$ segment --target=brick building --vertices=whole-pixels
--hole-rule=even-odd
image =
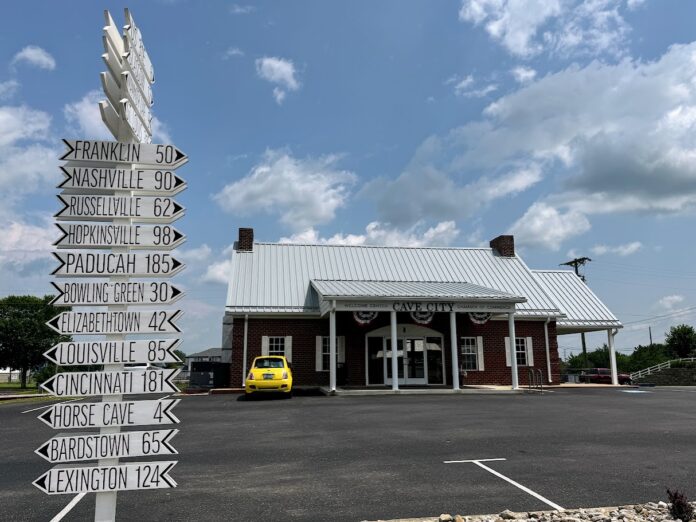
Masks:
[[[430,248],[254,243],[253,229],[241,228],[232,255],[232,268],[223,326],[223,360],[231,363],[231,385],[242,386],[252,359],[261,354],[283,354],[292,362],[295,385],[338,387],[458,387],[469,384],[494,384],[518,386],[526,384],[530,370],[542,374],[545,383],[558,383],[560,378],[557,336],[606,329],[611,353],[613,377],[617,381],[613,337],[622,325],[599,299],[571,270],[531,271],[515,252],[513,236],[500,236],[490,241],[490,248]]]

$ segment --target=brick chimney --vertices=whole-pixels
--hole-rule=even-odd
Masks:
[[[514,236],[510,235],[500,235],[490,241],[489,246],[496,251],[499,256],[508,257],[515,257]]]
[[[238,234],[237,249],[238,252],[249,252],[253,251],[254,236],[254,232],[253,228],[239,228]]]

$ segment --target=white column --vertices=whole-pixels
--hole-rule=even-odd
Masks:
[[[452,378],[452,386],[454,390],[458,390],[460,388],[459,375],[459,369],[457,344],[456,312],[450,310],[450,336],[451,340]]]
[[[336,390],[336,365],[337,361],[336,352],[336,313],[334,308],[330,312],[330,334],[329,332],[330,340],[330,391],[333,392]]]
[[[613,385],[619,385],[618,378],[615,347],[614,344],[614,332],[610,329],[607,330],[609,351],[612,382]]]
[[[391,351],[392,385],[392,390],[398,390],[398,356],[397,327],[397,311],[391,311]]]
[[[514,312],[508,313],[509,340],[510,339],[509,345],[511,369],[512,383],[512,389],[519,389],[517,360],[516,355],[516,340],[514,317]]]
[[[243,361],[242,365],[243,365],[242,385],[244,388],[246,384],[247,372],[247,362],[248,354],[247,356],[248,336],[248,314],[245,314],[244,322],[243,339]]]
[[[548,326],[550,319],[547,318],[544,324],[545,343],[546,357],[548,380],[550,384],[552,381],[552,372],[550,354],[550,348],[548,330]]]

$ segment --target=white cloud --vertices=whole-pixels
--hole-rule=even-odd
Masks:
[[[169,132],[167,125],[160,120],[155,116],[153,116],[151,124],[152,126],[152,139],[153,143],[166,143],[164,144],[172,143],[172,139]]]
[[[235,244],[231,244],[223,250],[221,257],[222,257],[222,261],[217,261],[209,265],[205,273],[201,279],[204,282],[224,284],[228,284],[232,274],[232,264],[231,255]]]
[[[521,84],[525,84],[533,81],[536,76],[537,72],[533,69],[529,67],[523,66],[517,66],[510,71],[516,81]]]
[[[277,57],[263,57],[255,61],[257,76],[275,85],[273,95],[277,103],[281,104],[284,100],[288,91],[298,91],[301,85],[296,76],[297,74],[293,61]]]
[[[63,111],[65,117],[72,130],[85,139],[93,139],[110,140],[114,138],[102,120],[98,104],[105,97],[101,90],[92,90],[86,94],[83,98],[76,102],[65,105]]]
[[[315,229],[310,228],[287,237],[281,237],[280,243],[296,243],[342,245],[371,245],[420,247],[429,246],[448,246],[458,237],[459,231],[453,221],[441,222],[434,226],[426,229],[421,222],[405,230],[401,230],[394,228],[389,225],[375,221],[368,224],[364,234],[346,234],[338,233],[323,239]]]
[[[52,245],[56,238],[56,233],[51,222],[51,218],[47,217],[42,226],[37,226],[18,221],[5,222],[2,227],[3,232],[0,236],[0,266],[9,264],[20,266],[41,259],[51,259]]]
[[[34,45],[30,45],[25,47],[14,56],[12,60],[12,65],[23,62],[45,70],[55,70],[56,65],[55,59],[45,50],[40,47]]]
[[[638,241],[612,246],[601,244],[593,246],[590,250],[593,254],[598,256],[608,254],[615,254],[623,257],[631,255],[639,251],[643,247],[642,243]]]
[[[253,5],[246,5],[232,4],[229,10],[231,14],[236,15],[243,15],[248,14],[256,10]]]
[[[245,53],[240,49],[237,47],[230,47],[224,52],[223,56],[223,60],[227,60],[238,56],[244,56]]]
[[[0,82],[0,100],[7,100],[13,97],[16,93],[19,88],[20,84],[15,80],[9,80],[4,82]]]
[[[509,229],[509,233],[514,235],[519,246],[536,246],[545,248],[555,251],[559,250],[563,241],[586,232],[591,228],[589,221],[583,214],[572,211],[564,213],[542,202],[537,202],[531,206],[519,220]]]
[[[195,262],[201,262],[207,260],[212,252],[212,249],[208,245],[204,243],[198,247],[186,249],[180,249],[182,248],[176,250],[176,257],[179,258],[188,263]]]
[[[624,0],[462,0],[459,18],[476,26],[483,25],[491,38],[499,43],[511,54],[527,58],[538,54],[545,50],[556,54],[567,55],[572,53],[595,54],[608,53],[617,55],[623,52],[630,29],[620,13]]]
[[[351,172],[337,167],[339,156],[329,155],[316,158],[308,157],[302,159],[294,157],[288,150],[267,150],[258,164],[254,166],[246,177],[227,185],[213,198],[223,210],[241,215],[263,212],[280,216],[280,221],[291,230],[297,231],[330,221],[334,218],[336,210],[344,205],[348,197],[350,187],[356,182],[356,176]]]
[[[682,295],[667,295],[658,300],[658,306],[664,309],[668,310],[672,310],[678,305],[685,301],[685,297]]]
[[[627,0],[627,7],[632,10],[637,8],[642,5],[645,1],[646,0]]]
[[[30,139],[35,140],[46,139],[51,121],[50,115],[44,112],[31,109],[25,106],[14,107],[8,106],[2,106],[0,109],[0,147],[10,145],[18,141]]]

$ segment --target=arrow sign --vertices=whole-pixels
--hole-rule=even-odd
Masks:
[[[77,220],[82,221],[110,221],[114,219],[131,219],[142,222],[152,222],[171,223],[184,215],[184,208],[171,198],[167,197],[80,195],[57,195],[63,207],[54,217],[61,221]]]
[[[99,312],[95,311],[77,312],[63,312],[46,323],[50,328],[63,335],[121,334],[140,333],[178,333],[182,331],[173,322],[184,313],[180,310],[157,310],[144,312],[120,311],[111,311]]]
[[[149,82],[153,84],[155,80],[154,73],[154,69],[152,63],[146,50],[142,38],[142,33],[135,23],[132,14],[128,8],[125,9],[126,23],[124,27],[124,33],[126,45],[126,50],[135,54],[140,62]]]
[[[110,141],[78,140],[63,140],[69,150],[59,159],[69,161],[80,161],[135,164],[176,169],[188,161],[188,156],[173,145],[167,144],[133,143]]]
[[[181,369],[153,370],[126,370],[119,371],[73,372],[57,373],[39,386],[56,397],[64,397],[106,395],[141,394],[173,392],[179,392],[178,388],[170,380],[179,373]]]
[[[185,265],[167,253],[122,253],[66,252],[54,252],[53,254],[60,264],[51,274],[58,277],[82,277],[121,276],[144,277],[170,277],[184,269]],[[181,291],[174,292],[170,297],[176,297]],[[125,289],[119,286],[117,290]],[[117,295],[112,299],[118,299]]]
[[[128,281],[126,282],[77,282],[51,283],[59,293],[51,303],[55,306],[69,306],[80,305],[88,306],[121,304],[126,305],[152,305],[156,304],[163,305],[171,304],[183,296],[183,292],[167,282],[140,282]]]
[[[50,427],[56,429],[95,428],[152,425],[162,425],[179,424],[179,420],[172,412],[173,408],[179,403],[181,399],[165,399],[160,400],[125,401],[88,403],[78,402],[61,403],[53,405],[43,412],[38,418]]]
[[[60,463],[115,458],[168,455],[179,454],[169,441],[179,432],[178,428],[165,430],[133,431],[110,434],[102,434],[67,436],[57,436],[52,438],[34,452],[51,463]]]
[[[66,179],[56,188],[71,189],[92,193],[96,191],[113,191],[117,190],[138,192],[143,195],[174,195],[182,191],[187,187],[185,181],[170,170],[153,170],[139,169],[135,170],[92,166],[77,166],[71,165],[60,167]]]
[[[131,225],[111,224],[105,225],[77,223],[64,225],[56,224],[63,235],[53,244],[58,248],[72,249],[87,248],[98,248],[129,247],[133,249],[164,250],[170,250],[179,246],[184,243],[186,236],[169,225]]]
[[[55,345],[43,354],[48,360],[60,366],[69,366],[107,364],[160,363],[182,362],[174,351],[180,345],[180,340],[160,339],[156,340],[101,341],[62,342]]]
[[[64,468],[56,467],[46,472],[33,482],[36,487],[48,494],[74,494],[78,493],[170,488],[177,487],[176,483],[168,474],[178,461],[160,461],[158,462],[142,462],[108,466],[68,467]]]

